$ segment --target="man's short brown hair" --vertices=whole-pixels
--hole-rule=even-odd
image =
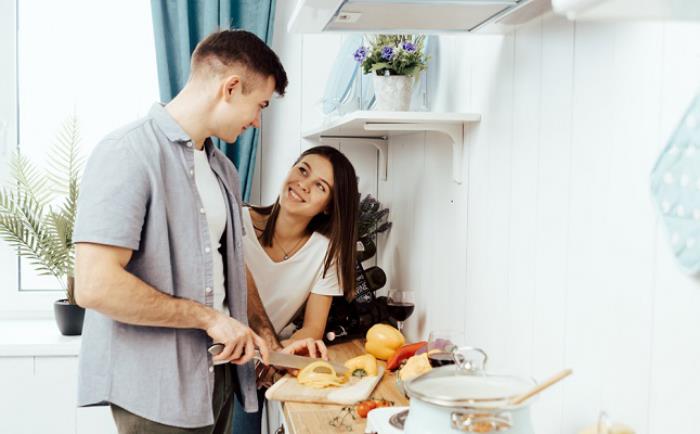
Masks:
[[[191,67],[193,75],[198,74],[206,67],[215,73],[225,73],[225,68],[237,65],[263,77],[272,77],[275,81],[275,90],[280,96],[284,95],[288,82],[286,73],[276,53],[254,34],[244,30],[222,30],[213,33],[208,36],[197,45],[192,55]],[[242,83],[245,91],[246,84]]]

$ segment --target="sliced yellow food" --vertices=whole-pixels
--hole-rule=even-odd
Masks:
[[[345,382],[344,376],[339,377],[331,365],[325,361],[316,361],[308,365],[299,372],[297,379],[300,384],[310,387],[317,388],[323,388],[331,386],[339,386]]]
[[[429,362],[427,352],[422,354],[413,356],[409,358],[403,368],[399,372],[399,376],[402,381],[410,380],[419,376],[433,369],[432,368]]]

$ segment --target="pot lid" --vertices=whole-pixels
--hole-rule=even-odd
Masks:
[[[436,368],[404,385],[406,391],[409,396],[435,405],[450,407],[500,408],[511,406],[508,401],[529,391],[536,383],[532,378],[490,373],[483,370],[483,365],[475,368],[473,364],[459,363]],[[477,350],[485,355],[483,351]]]
[[[409,396],[437,405],[451,407],[500,407],[507,406],[509,400],[526,392],[535,385],[534,380],[522,377],[489,374],[485,373],[479,374],[467,374],[460,372],[455,366],[446,366],[435,369],[405,384],[405,388]]]

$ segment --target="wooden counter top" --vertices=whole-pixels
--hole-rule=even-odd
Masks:
[[[343,405],[327,405],[291,402],[286,402],[282,405],[286,422],[287,434],[349,433],[356,434],[364,434],[366,419],[360,418],[353,412],[354,420],[348,413],[343,411]],[[408,401],[398,390],[395,386],[395,374],[387,371],[373,393],[371,398],[393,401],[395,406],[403,406],[408,405]],[[358,339],[344,343],[335,345],[329,347],[329,359],[343,361],[356,356],[364,354],[363,340]],[[343,426],[335,427],[331,425],[331,421],[338,416],[346,416],[343,420]],[[384,366],[385,362],[379,361]]]

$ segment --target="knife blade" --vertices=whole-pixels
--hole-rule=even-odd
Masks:
[[[294,355],[278,352],[270,352],[270,364],[274,366],[297,369],[302,369],[311,363],[323,360],[323,359]],[[343,364],[332,361],[327,361],[333,368],[337,374],[345,374],[348,369]]]
[[[288,354],[279,352],[270,352],[270,365],[286,368],[298,369],[302,369],[311,363],[322,360],[323,359]],[[327,361],[333,368],[337,374],[345,374],[348,369],[343,364],[332,361]],[[209,353],[215,356],[219,354],[224,348],[223,344],[215,343],[208,348]],[[262,361],[262,357],[257,349],[255,358]],[[226,361],[215,362],[215,365],[226,363]]]

